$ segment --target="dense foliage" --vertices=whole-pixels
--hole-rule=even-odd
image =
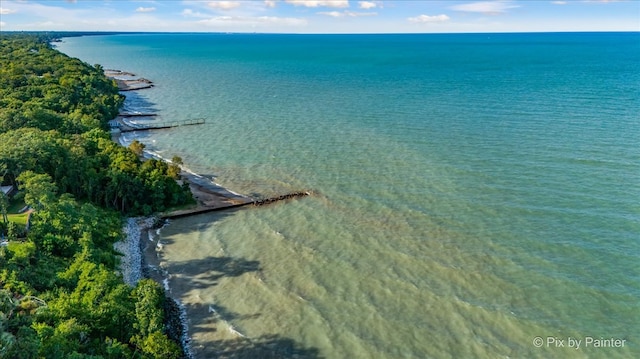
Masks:
[[[0,169],[5,183],[17,184],[16,179],[20,173],[27,170],[49,174],[52,178],[60,193],[69,193],[79,200],[88,200],[98,205],[113,208],[127,214],[148,213],[185,203],[191,199],[188,189],[180,187],[174,179],[176,171],[164,162],[156,160],[142,161],[132,152],[112,142],[107,129],[109,120],[116,116],[123,99],[113,82],[105,77],[99,65],[92,67],[76,59],[70,58],[31,37],[6,37],[0,38]]]
[[[3,195],[0,233],[10,242],[0,247],[0,358],[176,358],[181,356],[180,348],[164,334],[163,292],[155,282],[143,279],[135,288],[127,287],[116,270],[117,256],[112,244],[122,238],[122,214],[146,214],[191,201],[190,192],[176,183],[177,169],[157,160],[142,161],[132,150],[116,145],[106,130],[108,121],[115,116],[123,100],[114,83],[105,77],[99,65],[93,67],[66,56],[51,48],[44,37],[14,34],[0,36],[0,183],[18,186],[21,200],[34,210],[30,218],[28,231],[19,232],[6,216],[7,200]]]

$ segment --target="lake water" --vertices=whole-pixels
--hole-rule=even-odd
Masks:
[[[171,291],[188,309],[194,352],[203,359],[215,355],[261,357],[261,350],[278,347],[280,357],[373,358],[501,358],[640,357],[640,33],[567,33],[557,34],[341,35],[147,34],[66,38],[57,48],[88,63],[132,72],[155,81],[155,88],[129,94],[128,109],[157,111],[160,121],[206,118],[207,124],[152,132],[140,137],[148,148],[167,157],[180,155],[188,167],[239,193],[260,197],[300,190],[313,191],[313,196],[269,206],[175,220],[160,232],[162,266],[168,271]],[[597,348],[588,338],[626,340],[621,348]],[[569,339],[582,340],[580,349],[566,348]],[[539,349],[536,336],[545,340]]]

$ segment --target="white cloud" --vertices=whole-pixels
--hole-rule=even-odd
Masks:
[[[431,23],[444,22],[450,20],[450,17],[444,14],[431,16],[423,14],[415,17],[411,17],[407,19],[409,22],[416,23]]]
[[[555,5],[564,5],[568,3],[565,1],[552,1],[551,3]]]
[[[332,11],[328,12],[319,12],[316,14],[334,17],[338,18],[339,17],[358,17],[371,16],[375,16],[378,14],[375,12],[357,12],[345,11],[339,12],[341,11]]]
[[[341,17],[345,15],[341,12],[337,11],[332,11],[330,12],[318,12],[317,14],[334,17]]]
[[[1,8],[0,6],[0,14],[3,15],[11,14],[16,12],[16,11],[11,9],[5,8]]]
[[[277,7],[276,6],[276,1],[274,0],[265,0],[264,2],[266,7],[273,8]]]
[[[326,7],[341,8],[345,8],[349,7],[349,0],[285,0],[286,2],[295,6],[316,7]]]
[[[505,13],[508,9],[515,8],[519,7],[519,5],[515,5],[508,1],[485,1],[483,2],[477,2],[457,5],[450,7],[453,10],[465,12],[474,12],[493,15]]]
[[[28,17],[27,21],[20,23],[11,22],[6,26],[13,31],[37,31],[41,30],[48,31],[102,31],[121,30],[125,29],[131,31],[165,31],[170,30],[167,23],[149,14],[132,12],[122,13],[102,3],[96,3],[96,6],[89,9],[62,5],[53,6],[48,2],[38,3],[26,1],[16,1],[11,3],[11,8]],[[3,6],[6,1],[2,0]]]
[[[345,12],[348,16],[357,17],[376,16],[379,14],[375,12],[351,12],[345,11]]]
[[[134,11],[139,12],[145,13],[148,12],[152,12],[156,10],[156,8],[154,7],[139,7]]]
[[[200,12],[194,12],[193,10],[189,9],[184,9],[181,14],[182,15],[188,17],[207,18],[208,18],[212,15],[208,15]]]
[[[219,16],[212,18],[198,21],[197,23],[212,26],[225,26],[225,27],[233,25],[247,25],[255,27],[262,26],[280,25],[291,26],[301,26],[307,24],[307,20],[299,18],[277,17],[262,16],[258,17],[230,16]]]
[[[5,27],[6,25],[6,23],[2,21],[0,21],[0,27]]]
[[[359,4],[359,8],[364,9],[369,9],[374,8],[378,5],[376,3],[369,1],[360,1]]]
[[[236,1],[212,1],[208,3],[209,7],[222,10],[230,10],[236,8],[240,6],[240,2]]]

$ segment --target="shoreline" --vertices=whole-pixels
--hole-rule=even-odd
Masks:
[[[126,284],[134,287],[140,279],[148,278],[153,280],[163,288],[165,300],[164,304],[166,335],[180,345],[185,358],[207,358],[213,354],[218,355],[219,348],[200,342],[203,328],[211,332],[217,332],[217,340],[231,341],[237,345],[242,344],[251,346],[253,341],[235,329],[233,325],[219,314],[213,305],[201,302],[201,298],[182,297],[185,287],[179,280],[181,273],[169,273],[163,265],[162,251],[164,246],[159,237],[161,228],[169,223],[170,218],[180,217],[250,205],[259,206],[293,198],[312,195],[309,191],[287,193],[278,197],[255,199],[232,191],[214,182],[214,179],[194,172],[181,164],[178,183],[187,181],[191,193],[196,203],[182,208],[156,213],[148,217],[128,217],[123,226],[125,238],[115,244],[113,248],[124,254],[119,268]],[[132,137],[119,131],[111,131],[111,140],[126,148],[136,138],[135,130]],[[142,160],[155,159],[171,164],[171,160],[151,150],[143,150]],[[265,353],[278,352],[273,348],[264,348]],[[191,325],[197,325],[195,333],[190,336]],[[197,324],[193,324],[191,318],[198,318]],[[169,285],[175,275],[176,280]],[[129,73],[119,71],[128,76]],[[206,319],[200,324],[202,317]]]
[[[118,269],[122,275],[125,283],[133,287],[143,278],[153,279],[163,288],[165,299],[165,323],[167,335],[179,344],[185,357],[189,359],[195,358],[189,334],[189,321],[186,308],[179,299],[171,295],[171,289],[169,285],[170,274],[160,266],[160,260],[158,252],[162,250],[162,244],[157,237],[161,228],[160,224],[159,213],[146,217],[128,217],[123,225],[124,238],[114,244],[114,249],[123,254]],[[252,202],[252,199],[227,189],[217,184],[212,180],[191,171],[181,164],[180,181],[188,181],[191,193],[196,203],[182,210],[189,211],[200,209],[207,209],[233,207],[239,204]],[[125,80],[116,78],[117,76],[134,77],[134,74],[118,70],[105,70],[105,76],[114,79],[117,83],[120,91],[134,91],[153,87],[152,81],[144,79]],[[124,147],[128,147],[127,140],[120,131],[111,133],[111,140]],[[146,150],[142,152],[144,158],[152,158],[170,163],[171,161],[151,151]]]
[[[189,207],[189,209],[208,208],[224,208],[252,201],[251,198],[232,191],[216,183],[211,179],[196,173],[190,170],[183,165],[180,165],[180,177],[182,181],[187,180],[193,197],[196,202],[195,207]],[[143,150],[143,156],[146,158],[152,158],[172,164],[171,160],[167,159],[152,151]]]
[[[144,278],[148,278],[153,280],[160,284],[163,289],[165,297],[164,312],[165,310],[165,324],[167,328],[167,335],[179,344],[186,358],[191,359],[195,358],[191,344],[191,339],[189,335],[189,323],[186,310],[184,306],[179,299],[173,297],[168,283],[170,276],[160,265],[160,259],[157,253],[162,250],[162,245],[159,240],[156,240],[160,230],[164,225],[157,221],[157,218],[153,218],[154,221],[152,226],[141,228],[138,238],[138,249],[140,252],[141,274]]]

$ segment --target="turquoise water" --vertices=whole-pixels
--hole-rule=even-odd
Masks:
[[[338,358],[640,357],[640,35],[636,33],[574,34],[339,35],[152,34],[66,38],[58,49],[85,61],[132,72],[155,81],[157,87],[130,95],[129,108],[156,110],[165,121],[205,117],[208,124],[154,132],[141,137],[150,149],[167,156],[180,155],[191,170],[212,176],[216,182],[244,195],[265,196],[296,190],[312,190],[315,196],[271,206],[177,220],[160,232],[162,265],[171,275],[172,294],[186,304],[195,354],[210,358],[242,334],[256,346],[242,349],[248,358],[259,345],[276,344],[289,349],[282,353]],[[626,340],[622,348],[585,348],[586,337]],[[581,348],[559,348],[546,337],[583,340]],[[533,344],[537,336],[545,339],[541,349]]]

